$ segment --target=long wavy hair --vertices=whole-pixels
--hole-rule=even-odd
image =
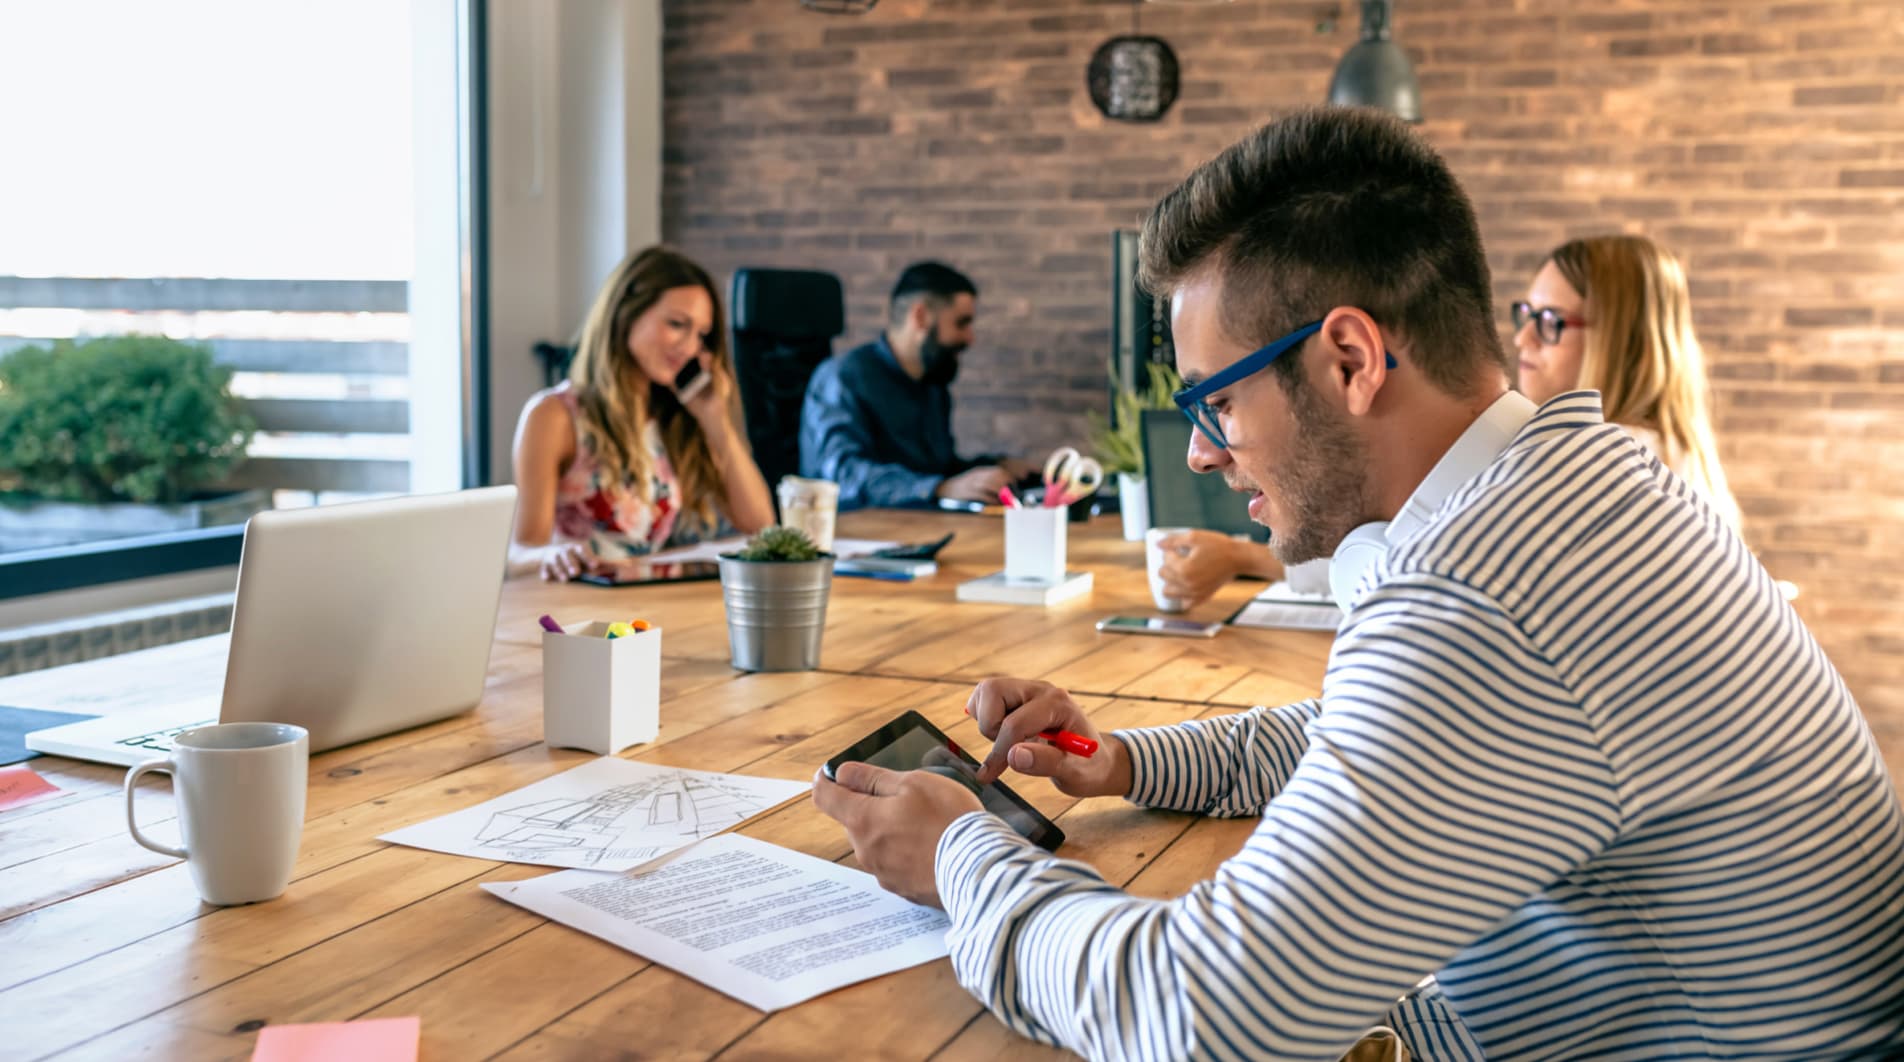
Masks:
[[[681,514],[711,528],[716,522],[715,502],[724,496],[724,482],[699,425],[664,383],[645,376],[627,346],[635,321],[671,289],[689,286],[703,287],[712,303],[712,328],[705,342],[711,372],[732,381],[720,297],[712,278],[702,267],[670,247],[654,246],[632,255],[617,267],[599,291],[582,326],[568,376],[577,394],[582,438],[613,482],[627,484],[643,501],[652,501],[653,457],[642,436],[650,419],[656,422],[679,485]]]
[[[1642,235],[1606,235],[1573,240],[1558,247],[1549,257],[1566,281],[1590,303],[1579,386],[1599,390],[1607,422],[1656,430],[1666,450],[1667,463],[1716,500],[1731,500],[1712,429],[1704,355],[1693,328],[1691,303],[1685,271],[1675,256]]]

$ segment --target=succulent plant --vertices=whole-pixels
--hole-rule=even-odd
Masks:
[[[801,562],[818,560],[823,554],[802,529],[771,525],[749,539],[742,549],[728,556],[744,561],[761,562]]]

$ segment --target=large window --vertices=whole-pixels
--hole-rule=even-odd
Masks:
[[[455,0],[338,0],[320,5],[224,0],[65,0],[0,7],[0,126],[9,161],[0,173],[0,593],[46,588],[7,578],[7,564],[189,540],[229,539],[253,510],[461,486],[471,473],[467,429],[477,397],[468,268],[476,216],[470,178],[475,7]]]

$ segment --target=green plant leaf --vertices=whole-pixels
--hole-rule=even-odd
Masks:
[[[1141,413],[1147,410],[1167,410],[1176,408],[1172,395],[1184,385],[1173,367],[1155,362],[1146,362],[1146,378],[1140,390],[1115,390],[1112,399],[1116,427],[1095,411],[1086,413],[1090,444],[1107,474],[1144,475],[1144,465],[1141,441]]]

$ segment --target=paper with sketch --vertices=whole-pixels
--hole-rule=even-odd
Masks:
[[[1286,582],[1278,581],[1261,592],[1227,621],[1232,626],[1254,628],[1318,630],[1335,631],[1339,626],[1344,615],[1330,595],[1302,593],[1292,590]]]
[[[490,801],[381,836],[384,841],[482,859],[621,872],[724,830],[809,790],[811,783],[696,771],[603,757]]]
[[[519,882],[485,883],[482,888],[547,918],[611,942],[765,1012],[787,1007],[838,988],[946,956],[948,921],[942,912],[913,904],[881,888],[870,875],[735,833],[706,841],[654,867],[626,875],[567,871]]]
[[[745,538],[728,538],[708,541],[649,554],[639,559],[653,563],[717,562],[721,554],[734,552],[745,546]],[[896,541],[834,538],[831,553],[840,558],[860,556],[899,545]]]

